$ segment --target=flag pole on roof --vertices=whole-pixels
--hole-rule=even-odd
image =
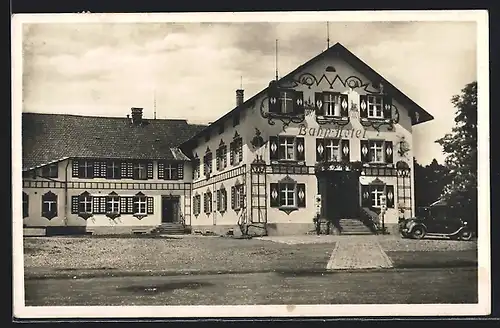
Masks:
[[[154,118],[156,121],[156,89],[154,89],[154,105],[153,103],[154,111]]]
[[[327,22],[327,49],[329,49],[330,45],[329,30],[329,23],[327,20],[326,24]]]
[[[276,68],[275,74],[275,78],[277,82],[278,80],[278,39],[276,39],[275,48],[275,70]]]

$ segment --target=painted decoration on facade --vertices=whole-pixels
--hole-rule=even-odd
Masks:
[[[410,150],[410,146],[408,142],[406,141],[404,136],[401,136],[398,143],[398,150],[397,150],[400,157],[407,157]]]

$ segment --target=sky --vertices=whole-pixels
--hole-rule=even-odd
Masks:
[[[278,63],[279,75],[283,76],[326,49],[327,45],[327,22],[239,22],[235,23],[40,23],[23,25],[23,112],[56,113],[101,116],[126,116],[132,107],[143,107],[145,117],[152,118],[156,101],[157,118],[182,118],[194,123],[207,123],[215,120],[235,106],[235,91],[242,84],[247,99],[265,88],[275,75],[275,39],[279,40]],[[431,114],[435,120],[414,126],[414,153],[418,163],[427,164],[434,158],[443,164],[444,158],[441,147],[434,142],[454,127],[455,109],[449,100],[468,83],[477,79],[476,49],[476,22],[404,22],[329,22],[330,45],[340,42],[352,52]]]

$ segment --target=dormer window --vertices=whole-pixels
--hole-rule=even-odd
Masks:
[[[43,167],[41,172],[41,176],[47,178],[57,178],[58,176],[58,164],[56,163],[52,164],[50,164],[46,166]]]
[[[370,119],[390,119],[392,116],[392,100],[390,96],[384,95],[360,95],[360,117]]]

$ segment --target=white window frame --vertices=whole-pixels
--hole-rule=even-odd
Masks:
[[[284,158],[280,158],[279,160],[296,160],[297,156],[295,146],[296,148],[296,141],[295,137],[291,137],[282,136],[278,137],[279,143],[279,148],[283,147],[284,148],[283,155],[284,153]],[[292,148],[293,152],[293,153],[291,158],[288,158],[288,149]],[[280,149],[278,149],[278,153],[280,153]],[[291,139],[291,143],[289,143],[290,141]]]
[[[133,212],[135,212],[134,215],[146,215],[147,213],[147,197],[145,196],[134,196],[134,207],[138,210]],[[140,210],[144,209],[143,210],[143,211]]]
[[[367,95],[367,103],[368,107],[367,110],[367,114],[368,118],[380,119],[384,119],[383,112],[383,98],[382,96],[374,95]]]
[[[327,116],[333,117],[337,117],[341,116],[340,101],[340,95],[335,93],[329,92],[325,92],[324,94],[323,92],[323,97],[324,115]]]
[[[110,195],[106,196],[106,212],[108,213],[117,214],[115,213],[120,213],[120,198],[118,195],[108,196]],[[107,209],[110,207],[110,210]]]
[[[371,203],[372,207],[376,208],[380,208],[381,206],[380,200],[381,196],[385,194],[385,190],[384,186],[372,186],[371,195],[370,194],[371,199]]]
[[[279,191],[281,195],[280,199],[280,203],[279,206],[282,207],[297,207],[296,192],[296,187],[297,187],[296,183],[280,183],[279,186]],[[290,196],[291,193],[291,198]],[[284,204],[283,202],[284,199]]]
[[[87,213],[91,214],[93,209],[92,208],[92,197],[91,195],[88,195],[84,196],[80,196],[79,199],[79,213]],[[83,203],[83,211],[80,209],[82,209],[81,206]]]
[[[370,163],[385,163],[385,154],[384,150],[385,142],[381,140],[369,140],[370,153],[371,157],[370,159]],[[381,158],[380,160],[376,160],[376,153],[379,149],[380,150]]]
[[[327,161],[340,161],[341,159],[341,148],[340,143],[341,143],[340,139],[325,139],[325,154],[327,158]],[[336,150],[337,152],[337,157],[334,156],[335,152]]]

